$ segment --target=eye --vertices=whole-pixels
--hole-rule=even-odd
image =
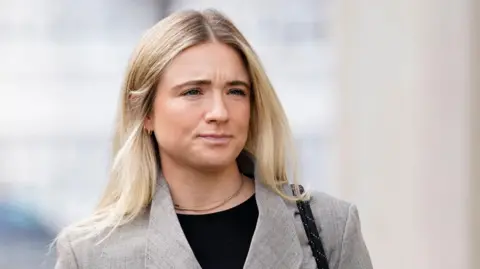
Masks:
[[[201,93],[201,89],[199,88],[194,88],[190,89],[186,91],[181,94],[183,96],[191,96],[200,95]]]
[[[231,94],[243,96],[246,96],[246,91],[242,89],[234,88],[232,89],[230,89],[228,93]]]

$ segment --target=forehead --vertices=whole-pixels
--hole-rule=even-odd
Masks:
[[[249,79],[244,63],[239,53],[228,45],[216,42],[207,43],[196,45],[185,50],[175,57],[163,73],[161,84],[172,86],[176,84],[195,79],[224,80],[239,80],[248,81]]]

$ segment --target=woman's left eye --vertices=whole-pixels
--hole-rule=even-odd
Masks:
[[[244,90],[240,89],[231,89],[230,88],[229,93],[236,95],[245,96],[246,94],[246,92]]]

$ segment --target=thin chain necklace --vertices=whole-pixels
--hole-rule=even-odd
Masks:
[[[182,207],[177,204],[174,204],[174,208],[179,211],[183,211],[200,212],[204,212],[213,210],[218,208],[224,205],[238,195],[242,189],[242,188],[244,184],[244,180],[242,177],[241,181],[241,185],[240,186],[235,193],[225,199],[219,204],[209,208],[204,209],[188,208]]]

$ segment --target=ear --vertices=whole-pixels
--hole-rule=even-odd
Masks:
[[[145,118],[144,123],[144,128],[148,131],[153,131],[154,129],[153,117],[150,115],[149,115]]]

